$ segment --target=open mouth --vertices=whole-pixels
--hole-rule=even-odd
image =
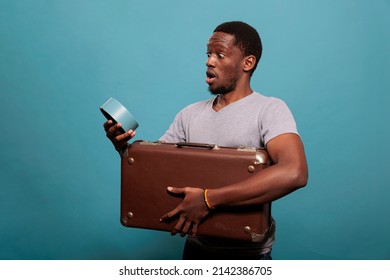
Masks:
[[[212,70],[207,70],[206,73],[206,83],[210,84],[213,83],[217,76]]]

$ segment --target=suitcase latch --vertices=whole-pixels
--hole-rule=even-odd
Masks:
[[[258,151],[256,151],[255,155],[255,159],[253,163],[255,165],[249,165],[248,168],[248,172],[251,173],[255,172],[256,168],[255,167],[259,165],[266,164],[268,163],[268,158],[265,154]]]
[[[250,152],[255,153],[255,159],[254,164],[257,165],[263,164],[267,164],[269,159],[268,158],[267,154],[263,152],[259,152],[262,150],[260,148],[260,150],[256,148],[252,147],[240,147],[236,150],[243,152]]]
[[[268,157],[263,153],[259,153],[261,152],[257,151],[255,157],[255,165],[266,164],[268,163]]]

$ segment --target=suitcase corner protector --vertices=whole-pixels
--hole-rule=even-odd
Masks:
[[[120,220],[121,224],[125,227],[127,227],[128,220],[124,218],[121,218]]]

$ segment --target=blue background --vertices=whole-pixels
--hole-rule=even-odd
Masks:
[[[263,94],[280,97],[287,102],[294,114],[306,149],[310,171],[309,183],[307,187],[273,203],[273,214],[278,223],[277,239],[273,253],[275,259],[390,259],[389,186],[389,111],[390,73],[390,2],[385,0],[279,1],[137,1],[133,0],[93,1],[0,0],[0,238],[0,259],[179,259],[184,239],[163,232],[124,228],[119,224],[119,195],[120,181],[119,158],[102,130],[104,119],[98,108],[112,95],[128,107],[140,123],[136,139],[157,140],[168,127],[177,112],[186,104],[209,98],[205,81],[206,42],[217,24],[231,20],[243,20],[257,28],[264,43],[263,59],[252,79],[252,87]]]

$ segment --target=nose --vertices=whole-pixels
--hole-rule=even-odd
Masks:
[[[212,55],[209,55],[206,61],[206,66],[209,67],[215,67],[215,60],[214,60]]]

